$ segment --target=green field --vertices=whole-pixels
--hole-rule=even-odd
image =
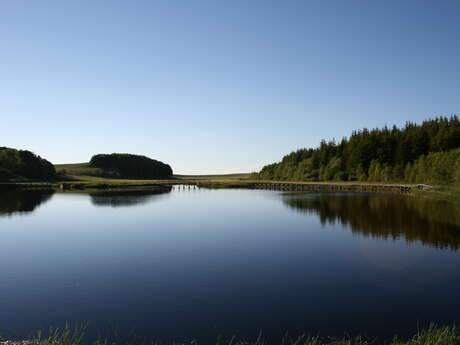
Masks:
[[[94,168],[89,165],[89,163],[77,163],[73,164],[64,164],[54,165],[57,173],[60,174],[72,175],[77,176],[96,176],[101,174],[102,170],[98,168]]]
[[[62,174],[77,176],[97,176],[104,172],[100,169],[91,167],[89,163],[73,163],[71,164],[58,164],[54,165],[57,173]],[[199,175],[174,175],[174,178],[180,179],[191,180],[207,180],[211,179],[216,180],[241,179],[246,179],[250,177],[250,173],[238,173],[234,174],[221,174]]]
[[[62,176],[66,176],[72,180],[81,181],[108,182],[143,182],[166,181],[164,180],[143,180],[120,178],[108,178],[102,177],[103,171],[98,168],[91,167],[89,163],[74,163],[70,164],[58,164],[54,166],[58,174]],[[173,178],[168,180],[197,181],[209,180],[218,181],[225,181],[244,180],[250,177],[250,173],[240,173],[238,174],[223,174],[201,175],[174,175]]]
[[[233,174],[221,174],[199,175],[174,175],[175,177],[179,179],[194,180],[228,180],[243,179],[247,179],[252,175],[249,173],[237,173]]]

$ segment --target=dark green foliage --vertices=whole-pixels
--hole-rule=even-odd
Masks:
[[[113,153],[114,154],[99,154],[92,157],[90,161],[90,166],[96,168],[102,169],[106,175],[117,177],[146,178],[150,179],[157,178],[170,178],[173,172],[170,166],[159,161],[151,159],[147,157],[138,155]]]
[[[460,170],[459,154],[447,152],[454,149],[460,148],[460,120],[456,115],[449,118],[443,117],[425,121],[419,125],[408,122],[402,129],[397,127],[355,131],[349,138],[344,138],[339,142],[331,141],[327,142],[323,140],[317,149],[301,149],[287,155],[278,163],[274,163],[263,167],[256,177],[260,179],[277,180],[321,181],[337,180],[342,181],[366,181],[377,182],[404,181],[422,183],[433,183],[446,184],[455,182],[460,183]],[[436,155],[433,153],[446,153]]]
[[[53,165],[48,161],[40,157],[29,151],[24,150],[20,150],[4,147],[0,147],[0,180],[6,180],[26,178],[27,179],[45,179],[54,177],[56,173]]]
[[[425,156],[423,155],[412,164],[407,164],[405,171],[405,180],[409,182],[416,183],[448,184],[460,184],[460,148],[446,152],[429,153],[429,154]]]

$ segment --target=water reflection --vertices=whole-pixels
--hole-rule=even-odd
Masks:
[[[119,207],[134,206],[144,204],[151,202],[155,200],[159,200],[166,194],[171,192],[171,187],[163,187],[160,189],[141,189],[127,190],[107,191],[103,191],[90,194],[92,204],[99,207]]]
[[[448,248],[455,251],[459,249],[460,243],[460,205],[448,202],[408,197],[383,195],[351,194],[283,194],[282,199],[285,205],[302,213],[314,214],[318,215],[323,225],[339,223],[350,228],[352,232],[371,237],[390,239],[404,238],[408,242],[420,241],[424,244],[439,248]]]
[[[405,238],[454,249],[458,248],[458,209],[449,204],[392,196],[288,194],[272,191],[199,189],[195,192],[184,191],[158,194],[153,191],[99,191],[91,196],[80,191],[57,192],[48,203],[31,217],[0,219],[0,324],[8,339],[14,331],[22,340],[31,330],[63,325],[68,320],[88,321],[95,339],[99,333],[104,338],[108,321],[119,334],[128,338],[134,328],[138,336],[164,343],[198,338],[200,343],[213,343],[219,334],[230,337],[236,333],[244,337],[256,337],[260,330],[270,338],[303,331],[313,334],[340,335],[365,331],[373,336],[401,334],[427,322],[459,322],[460,301],[452,297],[460,290],[460,251],[436,250],[420,243],[406,245]],[[320,223],[337,223],[332,229],[324,230]],[[2,197],[2,201],[28,198],[18,194],[16,198]],[[375,240],[371,236],[389,238]],[[113,208],[125,205],[140,206]]]
[[[50,200],[55,191],[51,190],[32,190],[4,189],[0,189],[0,217],[10,216],[15,215],[21,215],[29,213],[33,211],[40,205]]]

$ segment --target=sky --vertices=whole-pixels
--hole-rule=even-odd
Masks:
[[[339,139],[360,128],[371,128],[422,120],[442,115],[460,114],[460,0],[386,0],[320,0],[316,1],[300,0],[73,0],[0,0],[0,145],[30,150],[56,164],[63,163],[87,162],[93,154],[118,152],[140,154],[169,163],[178,174],[232,173],[256,171],[266,164],[278,161],[286,154],[299,148],[317,146],[321,139]]]

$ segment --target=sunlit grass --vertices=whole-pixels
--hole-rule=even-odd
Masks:
[[[449,201],[460,202],[460,186],[442,186],[431,190],[423,191],[416,192],[416,196],[417,195],[434,199],[443,200]]]

